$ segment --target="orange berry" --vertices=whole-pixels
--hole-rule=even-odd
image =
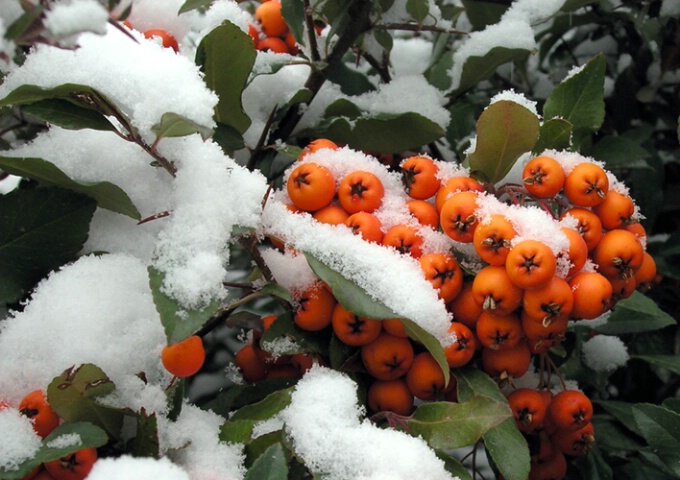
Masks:
[[[276,0],[261,3],[255,10],[255,17],[261,26],[263,33],[269,37],[280,37],[285,35],[288,31],[288,27],[282,14],[280,1]]]
[[[453,315],[453,320],[464,324],[469,328],[474,329],[478,320],[479,316],[483,311],[481,304],[477,303],[472,293],[472,280],[465,280],[459,293],[452,301],[447,304],[447,308]]]
[[[50,461],[44,464],[45,469],[56,480],[83,480],[88,476],[93,466],[97,459],[97,450],[94,448],[83,448],[75,452],[56,460]]]
[[[635,272],[641,267],[644,255],[644,250],[638,238],[632,233],[626,230],[619,229],[609,231],[603,235],[595,249],[592,256],[594,261],[598,266],[598,272],[608,278],[614,278],[619,277],[625,279],[634,276]]]
[[[532,433],[538,430],[542,426],[546,413],[546,406],[542,396],[538,391],[530,388],[519,388],[508,394],[507,399],[514,416],[516,424],[519,430],[526,433]]]
[[[490,265],[481,269],[474,278],[472,285],[472,294],[477,304],[481,306],[483,310],[496,315],[504,315],[509,314],[521,306],[523,294],[523,289],[518,286],[511,280],[506,268],[503,266]]]
[[[258,353],[259,348],[254,346],[251,344],[246,344],[235,354],[234,362],[246,381],[250,383],[254,383],[262,380],[266,377],[268,368]]]
[[[422,400],[434,400],[443,392],[446,384],[444,374],[441,368],[433,356],[428,352],[421,352],[416,355],[406,375],[406,383],[409,389],[414,396]]]
[[[537,288],[541,288],[548,284],[554,276],[556,271],[557,261],[550,247],[544,243],[536,240],[529,239],[522,241],[511,248],[507,256],[505,265],[510,279],[515,285],[527,290]]]
[[[605,170],[601,167],[593,163],[588,162],[584,162],[575,166],[565,179],[564,188],[564,193],[567,198],[573,205],[581,207],[591,207],[603,202],[608,191],[609,187],[609,181]]]
[[[337,303],[332,314],[332,327],[335,334],[339,340],[348,345],[353,346],[362,346],[371,342],[376,339],[382,330],[382,321],[365,317],[358,316],[344,308],[341,304]]]
[[[477,198],[478,194],[472,191],[462,191],[453,194],[442,206],[440,212],[440,225],[444,233],[457,242],[472,243],[475,229],[478,224],[478,218],[476,214],[477,206]]]
[[[508,218],[503,215],[497,214],[493,214],[488,221],[480,222],[475,229],[473,236],[473,245],[475,250],[482,260],[492,265],[504,265],[508,254],[511,248],[511,240],[516,236],[516,232],[512,224]]]
[[[506,315],[493,315],[483,311],[479,318],[476,327],[477,338],[482,345],[487,348],[498,349],[507,349],[515,346],[522,340],[522,326],[519,317],[513,313]]]
[[[593,415],[593,407],[589,398],[582,392],[578,390],[563,390],[556,394],[552,399],[548,411],[552,421],[558,430],[565,430],[574,431],[580,429],[590,422]]]
[[[304,211],[316,211],[330,204],[335,195],[335,180],[331,172],[327,168],[315,163],[309,162],[297,166],[291,173],[287,181],[287,192],[294,205]]]
[[[276,53],[284,54],[289,53],[289,49],[285,41],[278,37],[265,37],[258,42],[257,49],[260,51],[266,52],[270,51]]]
[[[384,235],[381,244],[387,246],[394,247],[400,254],[408,254],[415,258],[420,258],[422,254],[422,246],[423,240],[416,228],[405,224],[397,224],[390,228]]]
[[[352,214],[361,211],[365,211],[371,213],[378,209],[382,203],[384,195],[384,187],[380,179],[372,173],[365,171],[356,171],[349,174],[343,178],[338,187],[338,199],[341,205],[348,213]]]
[[[298,160],[302,160],[308,155],[317,151],[323,149],[337,150],[339,147],[336,143],[328,139],[324,138],[318,138],[308,143],[302,151],[298,157]]]
[[[348,216],[344,223],[356,234],[361,236],[365,241],[370,242],[381,243],[383,238],[382,225],[381,221],[374,214],[361,211]]]
[[[34,430],[40,437],[44,438],[52,432],[60,423],[60,418],[48,403],[46,395],[43,390],[34,390],[23,397],[18,407],[19,412],[30,419]]]
[[[303,330],[310,331],[319,331],[331,325],[333,312],[337,302],[333,295],[321,282],[317,282],[299,294],[297,301],[298,305],[294,315],[294,323]]]
[[[363,364],[370,375],[379,380],[392,380],[403,376],[410,368],[414,358],[414,353],[413,348],[410,342],[407,338],[400,338],[383,331],[374,341],[361,347],[361,356]]]
[[[528,345],[524,342],[519,342],[515,347],[504,349],[500,349],[482,348],[482,360],[483,370],[489,375],[502,381],[520,377],[527,372],[531,363],[531,352]]]
[[[598,215],[605,230],[612,230],[618,228],[622,228],[633,222],[632,218],[635,211],[635,206],[631,197],[610,189],[605,196],[604,201],[593,207],[593,212]]]
[[[576,230],[584,240],[589,251],[593,250],[599,241],[602,235],[602,226],[601,221],[597,215],[589,209],[577,207],[575,207],[566,211],[561,215],[561,219],[568,215],[570,215],[577,220],[577,225]]]
[[[155,38],[159,38],[164,48],[172,48],[175,52],[179,51],[178,43],[174,36],[162,29],[150,29],[143,33],[144,37],[148,39]]]
[[[193,335],[179,342],[165,346],[161,353],[162,362],[167,371],[177,377],[183,378],[195,375],[203,365],[205,358],[205,352],[201,336]]]
[[[383,326],[383,330],[392,335],[403,338],[407,338],[408,335],[401,320],[397,318],[391,319],[386,319],[382,321]]]
[[[578,430],[573,431],[569,430],[558,430],[550,437],[556,448],[566,455],[575,456],[583,455],[591,449],[595,439],[595,433],[592,423],[588,423]]]
[[[378,379],[372,383],[368,389],[367,396],[367,405],[372,412],[378,412],[387,411],[406,416],[410,414],[414,403],[414,397],[403,378],[382,381]]]
[[[439,226],[439,214],[434,206],[430,203],[424,200],[413,199],[406,202],[406,205],[410,213],[421,225],[428,226],[435,230],[437,230]]]
[[[459,368],[469,363],[474,355],[477,347],[477,340],[471,329],[461,322],[452,321],[447,331],[455,336],[454,342],[450,345],[444,348],[445,357],[450,368]]]
[[[406,192],[411,198],[423,200],[428,198],[436,194],[440,187],[441,183],[437,175],[439,169],[435,162],[430,158],[421,155],[417,155],[404,160],[399,168],[401,168],[402,182]]]
[[[575,319],[593,319],[598,317],[610,309],[613,290],[610,282],[602,275],[596,272],[580,272],[569,280],[569,284],[572,290],[574,301],[571,317]]]
[[[327,223],[325,224],[335,225],[344,224],[349,216],[346,211],[342,208],[336,205],[331,204],[317,211],[312,215],[314,219],[321,223]]]
[[[540,156],[532,159],[527,163],[523,170],[522,179],[524,186],[530,194],[538,198],[549,198],[558,194],[563,188],[566,176],[562,166],[558,161],[551,157],[545,156]]]
[[[426,278],[437,292],[439,297],[445,302],[450,302],[458,295],[462,288],[463,278],[463,273],[461,268],[453,255],[440,253],[430,253],[421,256],[419,260],[422,269]]]
[[[464,176],[456,176],[448,179],[438,190],[435,197],[435,206],[438,212],[440,212],[443,205],[450,196],[459,191],[470,191],[483,192],[484,188],[483,185],[473,178]]]

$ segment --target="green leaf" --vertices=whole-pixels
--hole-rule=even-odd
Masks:
[[[96,426],[86,422],[62,423],[44,439],[35,457],[23,463],[18,470],[6,470],[0,466],[0,477],[4,480],[20,480],[38,466],[44,463],[59,459],[76,451],[83,448],[98,448],[104,445],[108,442],[108,437],[102,429]],[[81,441],[77,443],[72,442],[71,439],[75,434]]]
[[[573,126],[570,122],[560,118],[554,118],[544,122],[541,126],[538,140],[533,150],[534,153],[539,154],[547,149],[560,150],[567,150],[571,145],[571,137]]]
[[[290,31],[297,43],[305,45],[307,39],[305,33],[305,19],[304,2],[301,0],[281,0],[281,12],[286,23],[289,27]]]
[[[178,302],[167,295],[163,292],[163,285],[165,274],[151,266],[148,267],[150,285],[154,302],[164,328],[166,335],[169,344],[177,343],[193,335],[204,326],[207,321],[218,311],[219,305],[219,301],[214,301],[204,308],[188,311],[180,306]]]
[[[421,23],[425,19],[429,13],[429,4],[428,0],[406,0],[406,11],[417,23]]]
[[[252,122],[243,109],[241,97],[255,60],[256,52],[251,38],[238,27],[229,21],[225,21],[202,39],[196,52],[196,63],[201,66],[207,86],[217,94],[219,99],[216,109],[215,121],[232,127],[240,134],[244,133]]]
[[[157,141],[163,138],[187,136],[196,133],[200,134],[203,140],[211,137],[213,133],[213,129],[200,125],[193,121],[181,115],[171,112],[167,112],[162,115],[160,122],[150,128],[157,136]]]
[[[622,425],[629,429],[631,431],[637,434],[641,434],[637,424],[634,419],[633,412],[634,404],[628,402],[609,400],[596,400],[594,403],[600,406],[611,415]]]
[[[440,459],[444,461],[445,465],[445,470],[450,473],[453,477],[457,477],[461,480],[473,480],[471,474],[465,466],[456,458],[450,455],[446,451],[440,450],[436,450],[435,453]]]
[[[450,450],[475,444],[485,432],[513,416],[507,404],[485,396],[475,395],[463,403],[441,402],[431,402],[420,405],[404,423],[410,434],[414,436],[420,436],[434,449]]]
[[[350,123],[346,118],[327,117],[327,121],[304,133],[304,136],[315,137],[323,137],[333,139],[336,143],[347,144],[353,149],[389,153],[401,152],[406,150],[417,149],[440,138],[445,134],[445,130],[437,123],[415,112],[407,112],[400,114],[382,114],[370,117],[361,117]]]
[[[24,106],[22,111],[43,121],[67,129],[75,130],[82,129],[91,129],[105,131],[117,131],[106,117],[99,112],[93,109],[79,106],[71,101],[57,98],[52,99],[46,99]]]
[[[51,381],[47,388],[48,402],[60,417],[68,422],[89,422],[103,429],[113,438],[118,437],[122,426],[124,416],[121,410],[98,403],[97,398],[111,394],[115,389],[115,385],[100,368],[92,364],[84,364],[76,368],[69,368]]]
[[[235,151],[243,149],[245,145],[243,137],[237,130],[230,126],[222,123],[218,123],[213,135],[213,139],[222,149],[225,154],[232,156]]]
[[[308,253],[304,253],[308,263],[313,272],[330,287],[335,297],[344,308],[356,315],[378,319],[384,319],[397,318],[404,319],[382,303],[372,297],[363,289],[326,265]]]
[[[12,303],[18,301],[39,280],[50,272],[75,259],[88,237],[89,225],[97,205],[91,198],[65,190],[56,188],[29,190],[15,190],[0,197],[0,288],[0,303]]]
[[[204,405],[204,407],[216,413],[225,417],[229,416],[233,410],[262,400],[268,395],[280,390],[290,387],[295,384],[296,380],[292,378],[274,378],[261,381],[254,384],[234,385],[220,393],[212,400]]]
[[[530,467],[530,454],[528,445],[526,440],[517,428],[514,418],[512,416],[497,426],[490,429],[483,434],[484,445],[488,453],[499,470],[505,479],[510,480],[523,480],[528,478]]]
[[[480,116],[476,126],[477,138],[475,151],[469,155],[469,164],[472,171],[482,175],[486,181],[494,183],[504,178],[521,155],[532,150],[536,144],[539,134],[540,125],[538,117],[524,106],[508,100],[503,100],[492,103]]]
[[[131,446],[130,453],[136,457],[145,457],[160,458],[160,449],[158,433],[158,423],[156,413],[147,414],[143,407],[141,413],[135,416],[137,420],[136,431],[136,435],[131,441]]]
[[[445,380],[445,384],[448,385],[450,378],[450,370],[443,348],[438,340],[431,334],[414,322],[408,319],[402,318],[401,321],[408,336],[408,337],[425,346],[435,359],[444,374]]]
[[[457,391],[459,401],[466,401],[476,395],[482,395],[502,402],[506,402],[505,397],[500,391],[496,382],[488,375],[476,368],[467,367],[452,370],[457,381]]]
[[[498,3],[490,1],[478,0],[462,0],[462,5],[464,6],[466,15],[469,19],[475,30],[483,30],[486,26],[498,23],[505,12],[508,8],[508,5]]]
[[[596,132],[602,124],[605,115],[604,104],[604,79],[606,64],[604,54],[599,54],[592,59],[579,71],[557,85],[544,104],[543,114],[546,119],[558,117],[568,121],[574,125],[574,130],[583,129]]]
[[[676,321],[668,314],[659,308],[659,307],[652,299],[637,291],[633,295],[617,303],[612,312],[606,324],[596,327],[595,330],[600,333],[612,335],[616,335],[645,332],[657,330],[676,324]]]
[[[177,15],[188,12],[192,10],[205,10],[209,8],[213,4],[215,0],[186,0],[179,10]]]
[[[642,435],[654,452],[676,475],[680,476],[680,414],[667,409],[663,407],[651,404],[638,404],[633,407],[633,415],[636,422]]]
[[[28,31],[44,12],[46,8],[42,6],[37,6],[28,9],[6,28],[4,36],[7,40],[15,40]]]
[[[509,48],[497,46],[492,48],[485,54],[481,56],[470,56],[466,59],[462,69],[460,81],[458,86],[455,91],[458,94],[474,87],[484,80],[491,78],[499,66],[514,61],[522,61],[531,53],[530,50],[517,48]]]
[[[625,168],[651,168],[648,163],[643,160],[651,156],[650,152],[633,140],[623,136],[605,136],[596,143],[590,152],[591,156],[598,160],[605,162],[608,169]]]
[[[642,360],[652,365],[670,370],[672,373],[680,374],[680,356],[674,355],[631,355],[630,359],[637,359]]]
[[[268,395],[261,401],[242,407],[230,416],[229,421],[247,419],[260,421],[269,419],[287,407],[291,403],[292,387],[274,392]]]
[[[375,86],[373,85],[365,74],[349,67],[344,63],[339,63],[330,67],[324,72],[329,80],[340,87],[343,94],[352,96],[359,95],[375,90]]]
[[[94,199],[99,207],[128,216],[136,220],[141,219],[141,215],[127,194],[118,186],[108,181],[98,182],[82,182],[73,180],[52,163],[41,158],[23,157],[0,157],[0,169],[11,174],[35,180],[45,185],[60,187],[77,193],[86,195]]]
[[[288,480],[288,469],[287,460],[282,447],[281,443],[276,443],[268,448],[261,456],[256,459],[246,473],[245,480]]]

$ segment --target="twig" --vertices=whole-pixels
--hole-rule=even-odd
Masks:
[[[450,34],[455,35],[463,35],[470,36],[469,32],[452,29],[448,29],[431,25],[422,25],[414,23],[386,23],[384,24],[374,24],[372,28],[383,30],[396,30],[413,31],[417,32],[422,31],[426,31]]]
[[[313,18],[312,17],[312,8],[309,0],[304,0],[304,5],[305,23],[306,29],[308,36],[309,45],[311,53],[311,58],[313,62],[319,62],[321,59],[316,38],[316,32]]]

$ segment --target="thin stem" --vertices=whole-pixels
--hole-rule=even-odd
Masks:
[[[304,0],[305,23],[306,29],[308,36],[309,45],[311,53],[311,58],[313,62],[319,62],[321,59],[316,38],[316,32],[314,22],[312,15],[313,10],[310,3],[310,0]]]
[[[278,107],[275,105],[269,115],[267,121],[264,126],[256,146],[253,151],[254,152],[251,156],[248,162],[246,167],[251,171],[255,169],[257,165],[258,155],[262,150],[266,141],[272,125],[274,117]]]
[[[385,83],[389,83],[391,80],[391,76],[388,69],[386,65],[381,63],[374,57],[370,54],[366,52],[361,53],[359,52],[356,54],[363,57],[372,68],[376,70],[381,79]]]
[[[386,23],[384,24],[374,24],[373,28],[381,30],[398,30],[419,32],[422,31],[426,31],[450,34],[455,35],[469,35],[468,32],[452,29],[448,29],[431,25],[424,25],[413,23]]]
[[[151,221],[169,216],[172,212],[170,211],[164,211],[159,213],[158,213],[145,218],[139,221],[138,221],[137,225],[140,225]]]
[[[552,370],[557,375],[561,385],[564,390],[568,390],[565,382],[558,368],[554,362],[550,357],[546,355],[546,359],[548,363],[549,366]]]

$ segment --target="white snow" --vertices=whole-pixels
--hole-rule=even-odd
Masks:
[[[44,26],[48,29],[51,34],[58,38],[66,37],[75,34],[83,32],[90,32],[102,35],[106,32],[106,27],[109,17],[108,11],[98,2],[94,0],[58,0],[52,4],[45,14]]]
[[[607,335],[599,334],[591,338],[583,344],[582,358],[585,365],[598,372],[610,372],[625,365],[629,359],[627,348],[623,342],[619,337]]]
[[[26,416],[21,414],[16,408],[6,408],[0,410],[0,431],[3,433],[0,436],[0,468],[7,470],[15,470],[25,461],[33,457],[37,452],[41,444],[41,438],[35,433],[31,422]]]
[[[119,457],[111,457],[101,458],[96,461],[88,476],[88,480],[147,480],[151,478],[155,478],[161,480],[190,480],[189,474],[179,466],[171,462],[167,457],[163,457],[156,459],[149,457],[134,457],[127,455]]]
[[[298,383],[292,397],[291,403],[282,413],[286,432],[291,438],[296,451],[315,474],[331,480],[373,480],[426,478],[431,479],[454,479],[445,469],[443,463],[423,440],[395,430],[382,429],[363,419],[366,411],[358,404],[357,385],[348,377],[337,371],[315,365]]]

